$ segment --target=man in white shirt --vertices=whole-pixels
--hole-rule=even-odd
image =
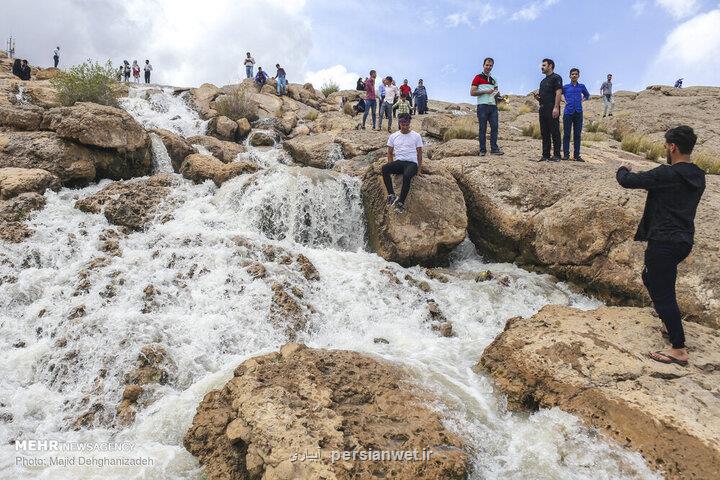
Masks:
[[[394,205],[397,212],[401,214],[404,210],[404,204],[410,188],[412,177],[421,172],[423,140],[417,132],[409,130],[411,118],[409,114],[404,113],[399,115],[398,120],[400,130],[390,135],[387,144],[388,149],[387,153],[388,163],[382,167],[383,180],[388,194],[387,201],[387,207]],[[403,182],[399,199],[395,194],[391,174],[403,174]]]
[[[252,78],[254,77],[253,73],[253,69],[255,62],[254,58],[252,57],[250,52],[246,52],[246,57],[244,61],[244,63],[246,70],[246,78]]]
[[[391,76],[387,76],[383,81],[385,88],[385,96],[380,109],[380,116],[379,129],[382,129],[383,115],[384,113],[388,119],[388,124],[387,131],[390,132],[392,123],[393,113],[393,108],[395,101],[399,95],[399,88],[394,84]]]

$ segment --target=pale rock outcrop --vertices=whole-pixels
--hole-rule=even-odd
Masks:
[[[446,142],[433,145],[427,149],[428,151],[428,156],[433,160],[439,160],[448,157],[475,156],[479,156],[479,143],[477,140],[469,139],[453,139]]]
[[[174,171],[178,172],[183,160],[189,155],[197,152],[185,138],[166,129],[153,129],[152,132],[159,136],[168,151]]]
[[[589,425],[603,431],[625,446],[640,452],[649,464],[662,471],[667,479],[714,479],[720,469],[720,340],[716,331],[693,323],[685,323],[690,355],[690,366],[665,365],[649,359],[646,353],[669,347],[660,332],[660,320],[650,315],[649,309],[609,307],[591,311],[582,311],[567,307],[553,305],[545,307],[530,319],[518,317],[509,320],[504,332],[485,350],[476,370],[488,372],[501,391],[507,395],[510,407],[535,409],[557,407],[579,416]]]
[[[59,69],[54,67],[44,68],[46,69],[39,68],[35,75],[35,80],[49,80],[54,78],[58,76],[62,71]]]
[[[43,117],[44,110],[40,107],[28,104],[24,105],[14,105],[8,102],[0,102],[0,126],[21,130],[38,130]]]
[[[192,145],[198,144],[204,147],[212,153],[212,155],[224,163],[229,163],[236,159],[239,154],[245,152],[245,147],[239,144],[233,142],[225,141],[206,135],[199,135],[188,138],[187,142]]]
[[[362,185],[363,201],[366,214],[369,244],[373,250],[388,261],[393,261],[405,266],[417,264],[434,265],[447,263],[448,253],[464,240],[467,227],[467,216],[465,202],[461,191],[447,170],[434,165],[429,161],[424,162],[422,175],[416,175],[412,180],[411,188],[405,203],[405,212],[401,214],[386,206],[386,192],[381,173],[381,167],[386,161],[382,160],[373,164],[363,177]],[[394,190],[399,194],[403,176],[393,175]]]
[[[0,168],[0,200],[5,200],[26,192],[35,192],[42,195],[48,187],[53,190],[59,190],[61,184],[58,177],[45,170],[39,169],[31,169],[7,167],[5,168]]]
[[[239,139],[244,139],[250,132],[252,128],[250,123],[247,118],[242,118],[237,120],[237,124],[238,128],[237,133]]]
[[[275,136],[271,133],[264,131],[258,131],[256,130],[251,132],[249,139],[249,144],[256,147],[263,146],[274,146],[276,141]]]
[[[214,120],[216,120],[215,127],[215,132],[218,137],[223,140],[232,141],[236,140],[238,126],[237,122],[225,116],[219,116]]]
[[[446,131],[453,126],[455,121],[453,117],[449,115],[432,115],[423,119],[421,128],[429,136],[443,140]]]
[[[201,183],[209,179],[213,181],[218,187],[228,180],[244,173],[250,173],[257,170],[258,167],[248,162],[236,162],[224,163],[213,156],[197,154],[194,154],[187,157],[181,166],[180,173],[186,178],[196,183]]]
[[[332,165],[331,156],[333,149],[337,147],[334,141],[334,135],[327,133],[322,134],[299,136],[283,142],[283,148],[288,151],[295,162],[308,166],[319,168],[327,168]]]
[[[282,132],[286,135],[289,135],[298,124],[298,119],[297,115],[293,112],[286,112],[279,120],[279,124]]]
[[[211,107],[211,103],[220,95],[222,94],[222,90],[213,84],[206,83],[197,88],[190,89],[187,95],[187,100],[190,106],[196,110],[204,120],[207,120],[217,116],[218,112]]]
[[[317,118],[312,122],[311,133],[320,133],[333,131],[352,130],[357,130],[359,121],[341,112],[329,112],[319,114]],[[372,124],[371,119],[369,121],[370,127]]]
[[[343,156],[349,158],[365,154],[372,151],[386,147],[389,134],[385,132],[374,131],[370,130],[354,130],[350,131],[343,131],[337,134],[335,142],[341,145]]]
[[[458,438],[443,426],[438,414],[425,407],[403,382],[404,374],[396,367],[352,351],[311,349],[299,344],[288,343],[279,352],[251,358],[236,368],[232,379],[221,389],[206,394],[184,439],[185,448],[198,458],[208,479],[222,480],[254,478],[268,480],[346,480],[362,478],[392,478],[396,480],[415,480],[428,479],[461,480],[468,475],[468,458]],[[388,450],[417,451],[420,456],[424,447],[431,450],[430,460],[383,461],[351,459],[352,453]],[[320,452],[316,461],[304,460],[305,453],[314,455]],[[331,455],[342,455],[347,452],[347,459],[331,461]]]

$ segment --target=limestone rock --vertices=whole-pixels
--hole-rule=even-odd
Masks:
[[[356,130],[359,123],[356,119],[340,112],[329,112],[320,114],[313,122],[311,130],[314,133],[320,133],[333,131],[352,130]]]
[[[60,187],[60,181],[58,177],[42,169],[34,169],[14,168],[10,167],[8,168],[0,168],[0,200],[11,198],[25,192],[36,192],[42,195],[47,188],[58,190]]]
[[[152,132],[158,135],[163,142],[168,152],[174,171],[178,172],[183,160],[189,155],[195,153],[195,150],[185,138],[168,130],[162,129],[153,129]]]
[[[529,320],[518,317],[509,321],[504,332],[486,349],[477,368],[488,371],[495,383],[507,396],[511,407],[532,409],[557,407],[579,416],[589,425],[602,430],[619,442],[642,453],[649,464],[663,471],[668,479],[715,478],[720,468],[720,340],[716,331],[693,323],[685,323],[691,358],[689,367],[660,364],[648,358],[645,353],[669,347],[659,331],[661,322],[644,310],[633,308],[603,308],[593,311],[584,311],[556,305],[545,307]]]
[[[364,355],[349,351],[311,349],[299,344],[286,344],[279,352],[249,359],[236,368],[234,377],[222,389],[209,392],[202,401],[184,441],[185,448],[198,458],[209,480],[250,478],[306,480],[326,479],[391,478],[398,480],[444,479],[449,480],[466,478],[468,458],[457,438],[443,426],[437,413],[424,407],[402,383],[403,375],[399,369]],[[430,461],[364,461],[350,459],[353,451],[416,450],[421,454],[423,447],[432,450]],[[300,461],[306,450],[310,454],[320,453],[317,461]],[[333,451],[339,456],[348,451],[348,460],[330,462]]]
[[[44,197],[37,193],[33,192],[27,192],[18,195],[7,200],[0,200],[0,241],[5,241],[18,244],[33,233],[23,222],[32,211],[39,210],[43,208],[46,202]]]
[[[435,167],[426,161],[423,166],[423,173],[413,178],[409,195],[406,200],[405,212],[401,214],[386,206],[386,192],[381,173],[381,168],[385,161],[375,162],[363,177],[362,193],[367,221],[369,242],[372,249],[388,261],[393,261],[405,266],[417,264],[432,265],[447,263],[448,253],[465,239],[467,224],[466,208],[462,193],[450,174],[444,169]],[[393,180],[396,193],[400,192],[402,177],[395,175]]]
[[[442,140],[446,131],[453,126],[454,122],[453,117],[448,115],[433,115],[425,118],[422,122],[422,130],[424,130],[428,136],[434,137]]]
[[[35,130],[39,129],[43,116],[44,109],[33,105],[15,105],[8,103],[0,103],[0,126],[8,127],[21,130]]]
[[[256,147],[261,146],[275,146],[275,139],[272,134],[262,131],[253,131],[250,135],[250,139],[249,141],[251,145]]]
[[[452,139],[446,142],[434,145],[428,149],[428,155],[433,160],[439,160],[448,157],[475,156],[479,156],[479,144],[478,140],[468,139]]]
[[[523,148],[518,144],[515,151],[499,157],[449,157],[439,162],[454,175],[464,194],[469,214],[469,237],[482,253],[492,259],[534,266],[585,287],[594,294],[614,303],[633,304],[648,304],[649,300],[641,279],[645,244],[632,240],[641,217],[646,193],[642,191],[622,189],[616,182],[614,165],[563,163],[561,176],[554,165],[536,164],[519,157]],[[707,187],[697,212],[695,245],[691,256],[680,264],[677,289],[681,310],[693,320],[720,328],[720,253],[717,248],[720,241],[720,179],[716,176],[707,176]]]
[[[297,115],[293,112],[286,112],[280,120],[280,124],[281,130],[284,134],[289,135],[292,131],[298,124],[298,119]]]
[[[181,167],[180,172],[186,178],[196,183],[201,183],[206,180],[210,179],[218,186],[230,179],[244,173],[250,173],[257,170],[256,166],[247,162],[231,162],[226,164],[212,156],[197,154],[193,154],[186,158]]]
[[[335,147],[334,136],[327,133],[322,134],[301,136],[283,142],[283,148],[288,151],[295,162],[308,166],[319,168],[326,168],[332,165],[331,153]]]
[[[237,132],[239,139],[244,139],[250,132],[252,128],[250,123],[247,118],[242,118],[237,120],[237,124],[238,128]]]
[[[45,69],[39,69],[35,75],[36,80],[49,80],[54,78],[58,76],[62,71],[59,69],[54,67],[50,67]]]
[[[222,140],[235,141],[238,127],[238,123],[225,116],[218,116],[216,119],[215,130],[216,133]]]
[[[355,157],[379,149],[386,147],[389,134],[385,132],[381,132],[369,130],[358,130],[354,131],[341,131],[336,137],[336,143],[341,145],[343,156],[347,158]]]
[[[187,101],[200,115],[205,121],[218,115],[218,112],[211,107],[211,103],[222,93],[222,90],[214,85],[206,83],[197,88],[190,89],[187,95]]]
[[[229,163],[236,159],[239,154],[245,152],[245,148],[241,145],[233,142],[225,141],[206,135],[201,135],[188,138],[187,142],[193,145],[199,144],[209,150],[211,154],[224,163]]]
[[[41,128],[54,131],[62,138],[73,140],[86,145],[109,149],[132,151],[149,148],[149,138],[142,126],[125,111],[118,108],[86,102],[80,102],[70,107],[64,107],[54,108],[45,113],[42,123]]]

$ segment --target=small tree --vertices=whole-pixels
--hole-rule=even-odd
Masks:
[[[91,102],[111,106],[117,106],[118,93],[115,88],[116,84],[115,71],[110,60],[104,65],[89,59],[80,65],[74,66],[68,70],[60,73],[57,77],[51,79],[51,83],[56,89],[58,102],[64,106],[71,106],[78,102]]]
[[[325,97],[329,96],[331,94],[339,91],[340,89],[338,84],[331,80],[330,80],[325,83],[321,86],[321,91]]]

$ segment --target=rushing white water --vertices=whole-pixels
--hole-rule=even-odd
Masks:
[[[150,133],[152,148],[152,173],[172,173],[174,172],[169,154],[165,145],[160,137],[154,133]]]
[[[120,100],[120,105],[147,129],[163,128],[185,137],[205,134],[208,122],[202,120],[198,114],[187,105],[183,95],[174,95],[171,87],[165,87],[130,86],[129,91],[129,96]]]
[[[17,92],[15,96],[16,99],[18,103],[22,104],[26,104],[29,102],[28,101],[25,95],[25,89],[23,85],[18,84],[17,87]]]
[[[507,319],[518,315],[529,316],[550,302],[591,309],[600,303],[572,292],[548,276],[529,273],[509,264],[484,264],[468,239],[454,251],[447,284],[429,277],[421,267],[403,268],[364,249],[364,225],[358,180],[335,173],[293,166],[279,148],[251,149],[242,156],[257,160],[268,169],[230,180],[217,189],[210,181],[197,186],[187,182],[174,189],[163,208],[171,213],[169,220],[119,238],[120,257],[102,253],[101,233],[111,227],[103,215],[89,215],[74,208],[75,201],[102,188],[107,182],[81,189],[46,193],[47,205],[27,222],[36,233],[22,244],[0,244],[0,401],[0,478],[113,478],[202,479],[198,464],[181,443],[203,394],[224,384],[244,359],[276,349],[287,340],[286,328],[270,319],[273,281],[300,289],[309,322],[296,339],[314,347],[343,348],[366,352],[406,366],[418,384],[438,394],[433,406],[467,443],[473,459],[473,479],[541,478],[554,479],[655,478],[640,458],[581,425],[577,418],[555,409],[525,415],[509,414],[486,376],[471,371],[486,346],[501,332]],[[166,384],[147,387],[147,405],[128,429],[111,426],[125,384],[124,375],[134,369],[140,348],[149,344],[161,344],[173,361]],[[126,442],[133,450],[82,454],[92,458],[148,458],[152,466],[48,465],[54,453],[17,451],[10,441],[53,439],[65,442]],[[320,279],[310,283],[293,264],[263,253],[269,247],[291,257],[303,253],[318,269]],[[433,299],[453,325],[455,337],[442,338],[430,328],[427,300]],[[71,429],[74,419],[94,408],[95,428]],[[476,272],[489,269],[510,281],[505,285],[496,280],[475,282]],[[244,267],[251,261],[263,263],[269,275],[265,278],[253,278]],[[47,462],[37,467],[16,465],[18,455]],[[422,279],[430,285],[430,293],[413,286]],[[149,106],[134,111],[155,115]],[[64,453],[60,457],[77,458],[78,453]],[[152,285],[153,297],[147,299],[147,286]],[[389,343],[374,343],[377,336]]]

